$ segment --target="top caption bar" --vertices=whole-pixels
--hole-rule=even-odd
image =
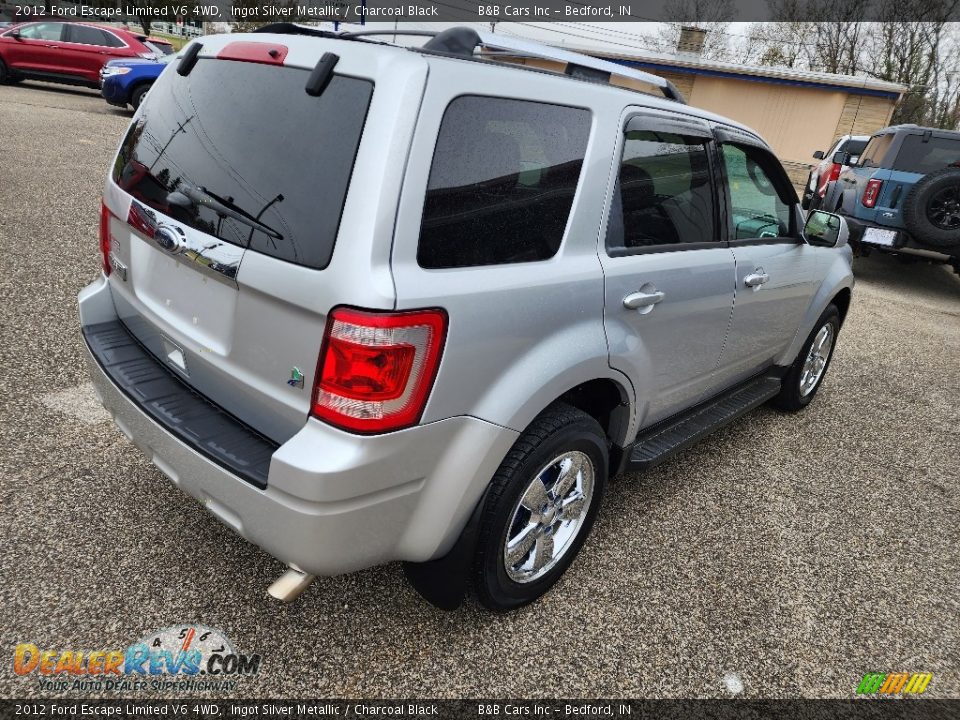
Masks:
[[[611,2],[600,0],[550,0],[503,2],[476,2],[469,0],[353,0],[346,2],[335,0],[241,0],[197,3],[142,0],[106,0],[78,4],[55,1],[50,3],[12,3],[17,20],[34,19],[39,16],[70,20],[135,20],[141,17],[170,21],[184,19],[220,22],[308,22],[325,21],[362,22],[405,21],[428,22],[588,22],[735,21],[878,21],[903,22],[915,21],[942,22],[959,20],[960,4],[954,0],[836,0],[825,13],[822,0],[799,0],[795,3],[769,2],[765,0],[733,0],[732,7],[725,5],[723,17],[688,18],[677,8],[683,4],[666,0]]]

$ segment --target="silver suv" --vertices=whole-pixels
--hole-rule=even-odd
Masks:
[[[438,607],[457,607],[469,586],[487,608],[510,610],[542,596],[569,566],[591,529],[609,476],[654,466],[712,430],[767,401],[797,411],[812,401],[827,368],[854,285],[845,224],[837,216],[814,212],[804,226],[795,191],[765,142],[744,126],[689,107],[668,81],[627,67],[470,29],[445,30],[415,49],[390,45],[365,34],[336,35],[280,24],[257,33],[206,37],[194,42],[164,71],[130,125],[105,185],[101,221],[102,275],[79,294],[80,313],[94,386],[117,425],[169,479],[236,532],[289,565],[270,593],[291,600],[317,575],[339,574],[398,559],[416,588]]]

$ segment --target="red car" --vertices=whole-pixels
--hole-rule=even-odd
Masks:
[[[41,21],[17,24],[0,32],[0,83],[14,82],[27,78],[78,85],[85,85],[95,88],[99,87],[100,70],[107,61],[118,58],[139,58],[158,59],[166,53],[144,35],[120,28],[86,23]]]

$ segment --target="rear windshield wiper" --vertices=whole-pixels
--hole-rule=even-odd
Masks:
[[[226,198],[219,196],[203,187],[180,189],[186,196],[199,205],[206,205],[218,214],[231,218],[258,230],[272,238],[282,240],[284,236]]]

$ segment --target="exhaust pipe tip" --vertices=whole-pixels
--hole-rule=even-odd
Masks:
[[[267,591],[269,595],[275,599],[285,603],[291,602],[301,595],[314,580],[316,576],[308,574],[294,567],[289,567],[287,571],[273,583],[269,587]]]

